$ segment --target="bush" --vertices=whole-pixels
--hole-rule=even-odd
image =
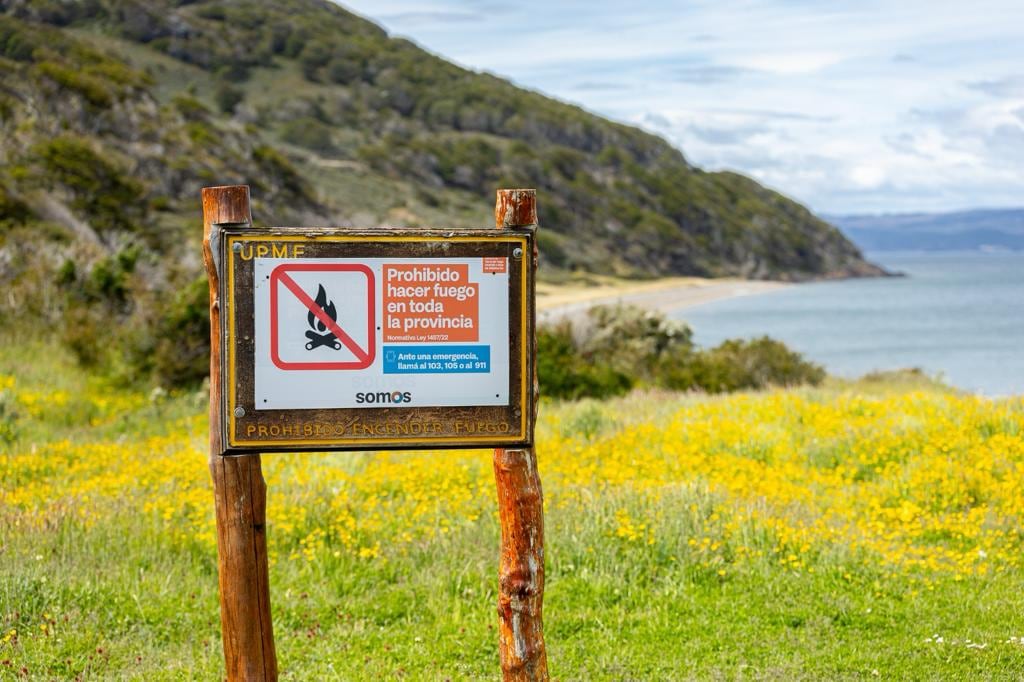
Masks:
[[[542,395],[557,398],[605,397],[624,393],[637,384],[679,390],[698,390],[713,393],[804,384],[818,385],[825,377],[825,371],[779,342],[766,337],[750,340],[729,340],[710,350],[694,349],[691,331],[685,324],[666,319],[663,315],[632,306],[593,307],[577,330],[568,321],[538,329],[538,374]]]
[[[299,59],[302,72],[304,76],[307,80],[315,82],[319,80],[319,70],[329,62],[331,58],[331,53],[325,45],[316,42],[305,45],[302,51]]]
[[[66,90],[72,91],[80,95],[95,109],[103,109],[109,107],[113,100],[111,93],[100,80],[77,69],[68,68],[53,62],[42,62],[37,65],[38,72],[48,78]]]
[[[344,85],[358,80],[362,77],[363,65],[358,61],[344,57],[333,57],[327,66],[327,73],[330,80],[335,83]]]
[[[0,235],[7,229],[17,225],[23,224],[29,220],[33,215],[27,205],[19,199],[11,194],[7,188],[0,184]]]
[[[631,389],[634,381],[628,376],[603,363],[594,363],[586,361],[576,347],[571,326],[567,322],[559,325],[541,327],[537,334],[538,355],[537,360],[537,369],[541,395],[563,399],[577,399],[583,397],[593,397],[600,398],[623,394]]]
[[[252,153],[253,159],[266,174],[272,184],[267,189],[271,191],[288,193],[296,197],[307,199],[312,197],[311,191],[302,175],[284,156],[273,148],[265,145],[261,145],[255,148]]]
[[[88,367],[102,366],[108,363],[125,341],[121,324],[133,309],[132,281],[139,253],[137,248],[126,248],[114,255],[100,259],[88,267],[81,267],[73,260],[66,260],[57,271],[55,279],[63,298],[61,307],[63,322],[60,326],[60,337],[81,365]]]
[[[34,52],[38,46],[38,40],[19,22],[7,17],[0,17],[0,56],[17,61],[32,62]]]
[[[539,253],[545,265],[549,264],[556,268],[563,268],[567,266],[569,259],[569,255],[563,245],[563,237],[550,230],[539,230],[536,235]]]
[[[207,278],[204,274],[179,291],[160,313],[160,318],[157,324],[156,341],[151,357],[155,376],[164,386],[195,385],[209,375],[209,296]]]
[[[215,100],[221,112],[229,114],[234,113],[237,107],[245,98],[245,94],[243,90],[226,83],[222,83],[218,87],[215,94]]]
[[[57,282],[64,294],[62,313],[66,324],[62,325],[61,340],[83,366],[96,368],[127,384],[147,383],[154,378],[165,387],[194,386],[209,374],[209,307],[207,279],[204,274],[180,286],[158,291],[143,290],[138,280],[132,276],[138,251],[131,249],[99,261],[88,268],[80,268],[70,259],[57,271]]]
[[[126,175],[105,157],[97,154],[86,140],[69,134],[36,145],[31,149],[42,167],[42,180],[45,184],[60,183],[75,196],[71,206],[84,214],[95,229],[101,233],[113,230],[136,230],[136,221],[141,217],[142,195],[143,190],[141,184]]]
[[[207,7],[200,7],[195,11],[198,17],[215,21],[224,21],[227,17],[226,11],[223,7],[217,6],[211,6]]]
[[[670,388],[697,388],[713,392],[722,392],[749,389],[760,389],[772,386],[791,386],[803,384],[819,385],[827,375],[823,368],[806,360],[798,353],[790,349],[782,343],[765,336],[756,339],[746,340],[728,340],[716,347],[697,355],[693,362],[694,380],[692,386],[674,386],[668,383]]]
[[[333,152],[333,146],[330,127],[312,117],[300,117],[286,123],[282,128],[281,137],[286,142],[322,154]]]
[[[588,310],[588,322],[585,339],[581,345],[581,352],[588,361],[608,363],[623,373],[649,380],[666,354],[676,357],[688,354],[692,347],[692,332],[684,323],[666,319],[664,315],[635,306],[625,305],[597,306]]]
[[[762,389],[772,386],[819,385],[826,376],[823,368],[806,360],[798,353],[781,343],[766,336],[749,340],[728,340],[714,348],[698,352],[683,358],[665,358],[658,370],[659,385],[675,390],[700,390],[712,393]]]
[[[172,102],[175,107],[187,121],[198,121],[205,120],[211,111],[201,102],[194,97],[187,94],[179,94],[173,98]]]

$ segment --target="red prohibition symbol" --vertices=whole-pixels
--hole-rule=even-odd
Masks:
[[[279,265],[270,274],[270,353],[273,364],[283,370],[357,370],[369,368],[375,359],[375,280],[373,272],[368,266],[359,264],[329,264],[296,263]],[[330,273],[343,272],[362,273],[366,278],[367,293],[366,302],[366,343],[362,346],[346,332],[326,308],[333,312],[333,304],[327,305],[326,297],[322,304],[309,296],[289,274],[291,272],[307,272]],[[280,290],[283,285],[309,312],[311,325],[314,317],[321,324],[313,328],[329,332],[325,335],[307,331],[307,351],[321,345],[338,350],[344,347],[357,359],[346,361],[330,361],[300,362],[283,360],[280,355]],[[351,330],[358,336],[358,332]]]

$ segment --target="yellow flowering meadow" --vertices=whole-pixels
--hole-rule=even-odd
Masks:
[[[543,406],[537,447],[550,522],[571,533],[582,524],[595,524],[615,551],[673,551],[672,561],[687,561],[722,577],[753,563],[813,573],[817,558],[837,556],[848,562],[922,576],[962,579],[1015,569],[1021,563],[1024,465],[1024,399],[992,400],[937,391],[868,396],[838,391],[785,391],[714,398],[643,394],[604,404]],[[314,561],[345,555],[380,563],[477,523],[494,523],[495,499],[489,451],[426,452],[265,455],[271,560]],[[198,416],[177,419],[157,436],[15,442],[0,457],[0,531],[21,534],[105,523],[110,518],[136,516],[156,525],[164,540],[213,552],[215,540],[211,491],[206,462],[206,420]],[[29,418],[40,419],[48,407],[82,399],[91,404],[90,424],[145,407],[147,399],[131,395],[79,396],[22,388],[13,377],[0,376],[0,392]]]

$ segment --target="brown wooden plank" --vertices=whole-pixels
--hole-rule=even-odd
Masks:
[[[524,682],[549,679],[542,623],[544,571],[543,499],[535,448],[531,447],[518,449],[495,449],[493,459],[498,497],[501,538],[498,605],[499,625],[499,655],[504,681]],[[497,191],[495,222],[497,229],[532,229],[536,227],[536,192],[530,188]],[[530,430],[532,439],[538,392],[536,372],[536,340],[534,335],[528,357],[532,358],[531,376],[533,399]],[[528,307],[529,329],[534,330],[535,312],[535,293],[531,276]],[[535,273],[537,261],[536,240],[529,265]]]
[[[222,353],[219,250],[220,224],[251,224],[249,186],[204,187],[202,194],[204,225],[203,252],[210,288],[211,351],[210,378],[210,443],[209,466],[214,487],[217,526],[222,633],[227,679],[231,682],[246,680],[277,680],[278,675],[271,622],[265,526],[266,522],[266,488],[259,454],[224,458],[222,422],[224,403],[222,391]]]

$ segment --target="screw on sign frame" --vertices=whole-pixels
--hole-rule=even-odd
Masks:
[[[228,681],[278,679],[278,670],[271,622],[266,535],[266,488],[259,454],[225,455],[223,424],[224,410],[220,288],[221,265],[218,253],[221,226],[252,225],[248,185],[205,187],[202,191],[204,226],[203,252],[210,288],[211,354],[210,377],[210,467],[216,507],[222,635]],[[501,534],[498,603],[499,627],[499,656],[504,681],[548,680],[546,650],[542,629],[542,608],[544,581],[543,501],[534,446],[495,449],[493,461],[497,488]],[[537,229],[535,190],[498,190],[494,220],[498,229]],[[312,301],[301,301],[318,320],[333,333],[341,330],[321,306]],[[534,365],[531,399],[535,409],[537,398],[535,339],[531,339],[528,361]],[[535,294],[531,276],[528,303],[531,330],[535,312]],[[536,241],[530,256],[530,267],[536,269]]]

